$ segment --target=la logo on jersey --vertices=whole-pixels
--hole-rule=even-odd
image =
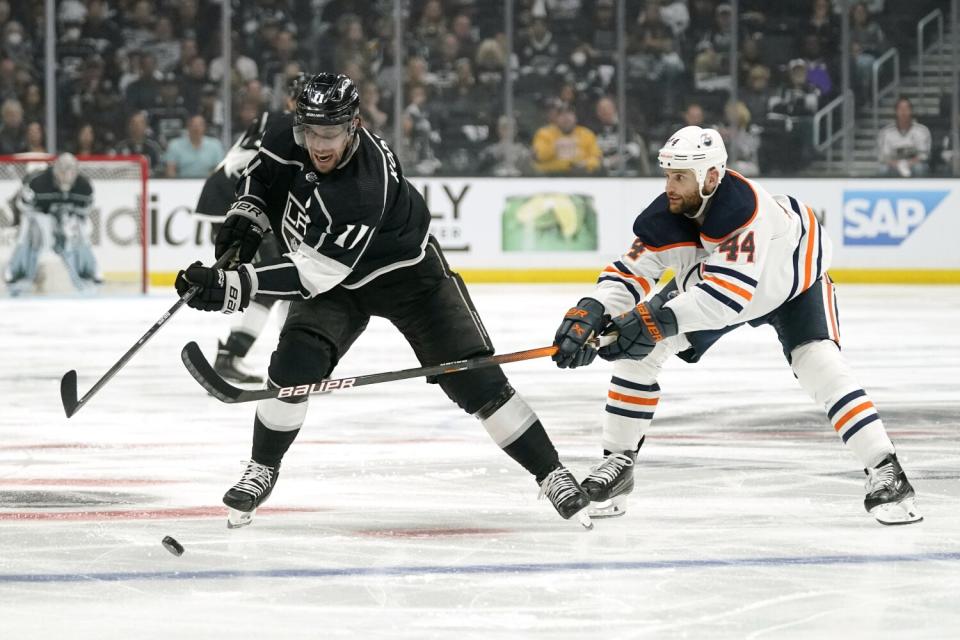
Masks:
[[[844,190],[843,228],[843,244],[848,245],[875,245],[898,246],[931,215],[950,192],[939,190],[890,190],[884,191]]]

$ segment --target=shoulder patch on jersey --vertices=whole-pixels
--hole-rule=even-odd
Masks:
[[[758,197],[753,188],[745,178],[736,172],[728,170],[725,177],[714,196],[705,220],[700,232],[704,239],[713,242],[718,242],[748,225],[755,217],[758,207]]]
[[[695,222],[685,216],[669,213],[667,195],[662,192],[636,219],[633,226],[634,233],[646,247],[652,250],[664,249],[673,245],[686,244],[701,246],[698,229]]]

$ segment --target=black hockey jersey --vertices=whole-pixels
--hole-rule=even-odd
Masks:
[[[93,188],[89,179],[82,175],[78,175],[71,189],[66,192],[61,191],[54,181],[52,165],[46,169],[26,177],[16,199],[17,208],[22,212],[29,211],[49,214],[59,218],[66,215],[88,217],[93,204]]]
[[[288,112],[263,112],[247,129],[227,152],[224,158],[204,183],[196,208],[195,213],[205,218],[209,218],[216,222],[221,222],[235,199],[236,182],[249,163],[257,154],[267,129],[276,127],[289,129],[293,123],[293,115]]]
[[[431,216],[422,197],[406,180],[394,153],[384,141],[359,126],[352,147],[348,148],[340,165],[327,175],[315,171],[306,150],[295,142],[291,127],[270,127],[257,154],[237,184],[237,201],[233,207],[263,222],[268,220],[286,256],[245,268],[253,281],[255,294],[291,299],[312,297],[339,285],[351,289],[360,287],[383,273],[418,262],[423,256]]]

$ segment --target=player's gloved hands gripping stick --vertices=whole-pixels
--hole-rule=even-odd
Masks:
[[[612,318],[610,323],[603,331],[603,336],[616,335],[616,341],[601,347],[598,352],[601,358],[608,360],[617,360],[626,358],[638,360],[647,356],[661,340],[678,334],[678,330],[676,317],[671,309],[663,307],[665,300],[662,296],[655,296],[648,301],[640,303],[629,311],[619,316]]]
[[[190,307],[204,311],[220,311],[228,314],[243,310],[250,302],[251,282],[245,270],[228,270],[203,266],[199,260],[178,273],[175,284],[178,293],[182,298],[192,286],[200,286],[200,291],[191,299],[187,303]]]
[[[594,342],[588,342],[591,338],[595,337],[609,320],[609,316],[605,316],[603,303],[591,298],[583,298],[565,314],[564,319],[556,333],[554,343],[558,348],[552,358],[559,368],[574,368],[588,365],[595,359],[597,352]]]
[[[218,232],[215,239],[215,257],[219,259],[229,248],[235,244],[239,247],[234,264],[251,262],[260,246],[266,228],[268,224],[266,215],[252,204],[242,201],[238,201],[233,204]]]

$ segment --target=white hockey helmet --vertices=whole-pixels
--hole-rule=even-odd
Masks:
[[[72,153],[66,152],[58,156],[52,165],[54,181],[59,190],[66,192],[72,188],[79,174],[79,165],[77,159]]]
[[[703,190],[709,168],[716,168],[719,173],[718,185],[724,176],[728,156],[721,136],[717,130],[695,126],[686,126],[674,133],[659,151],[658,156],[659,166],[665,170],[669,169],[680,170],[688,169],[693,171],[698,184],[701,197],[706,197]]]

